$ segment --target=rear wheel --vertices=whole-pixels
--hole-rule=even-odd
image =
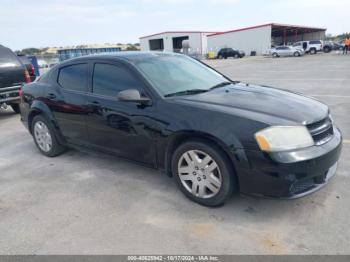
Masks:
[[[15,113],[19,114],[20,113],[20,109],[19,104],[11,104],[11,107]]]
[[[234,173],[229,161],[221,149],[214,144],[209,142],[199,140],[186,142],[178,147],[173,154],[172,163],[172,171],[182,192],[190,199],[200,204],[208,206],[215,206],[222,205],[231,196],[235,186]]]
[[[313,49],[310,49],[309,53],[310,51],[310,55],[311,53],[312,55],[317,53],[317,50],[315,48],[311,48]]]
[[[57,135],[53,126],[50,121],[48,121],[43,115],[38,115],[33,118],[32,124],[32,133],[35,143],[37,147],[41,153],[47,156],[52,157],[56,156],[65,151],[65,147],[59,143],[57,139]]]

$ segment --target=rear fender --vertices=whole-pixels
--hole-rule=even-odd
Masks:
[[[57,121],[51,110],[49,108],[45,103],[39,100],[35,100],[31,105],[31,107],[28,116],[28,125],[30,133],[32,133],[31,127],[32,125],[32,121],[35,116],[39,114],[45,116],[47,120],[51,122],[56,132],[56,136],[60,144],[66,144],[66,141],[63,136],[61,132]]]

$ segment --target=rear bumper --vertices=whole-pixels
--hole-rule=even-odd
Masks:
[[[21,85],[17,85],[19,86],[14,86],[10,87],[0,88],[0,104],[3,103],[10,103],[8,102],[15,103],[19,103],[20,101],[19,91],[21,87]]]
[[[339,130],[334,127],[334,135],[332,139],[326,143],[320,146],[315,146],[298,150],[269,154],[259,151],[245,151],[246,158],[248,163],[245,167],[238,170],[240,189],[241,193],[246,194],[268,197],[290,199],[302,197],[318,190],[325,186],[335,174],[339,157],[341,152],[342,142],[342,138]]]

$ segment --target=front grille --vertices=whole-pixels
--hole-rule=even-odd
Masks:
[[[319,185],[323,184],[326,182],[329,169],[328,171],[326,172],[322,175],[306,178],[298,180],[291,185],[290,189],[289,189],[291,194],[295,195],[296,194],[300,194],[305,192],[311,190]]]
[[[290,188],[290,193],[293,194],[298,194],[303,193],[311,189],[315,186],[315,184],[312,178],[308,178],[308,179],[301,180],[294,183]]]
[[[330,140],[333,136],[333,125],[331,120],[328,116],[326,118],[316,122],[307,125],[307,127],[316,145],[321,145],[325,143]]]

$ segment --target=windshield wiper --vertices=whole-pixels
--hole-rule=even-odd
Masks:
[[[224,86],[238,83],[239,82],[234,82],[224,81],[226,82],[222,82],[216,85],[215,85],[209,89],[193,89],[181,91],[173,93],[171,93],[164,96],[166,97],[177,96],[186,95],[197,94],[207,92],[217,88],[223,87]]]
[[[191,90],[186,90],[173,93],[167,94],[166,93],[165,97],[177,96],[186,95],[197,94],[206,92],[210,91],[207,89],[189,89]]]
[[[216,89],[221,87],[225,87],[224,86],[233,84],[233,82],[225,81],[226,82],[222,82],[216,85],[215,85],[208,90],[211,90]]]

